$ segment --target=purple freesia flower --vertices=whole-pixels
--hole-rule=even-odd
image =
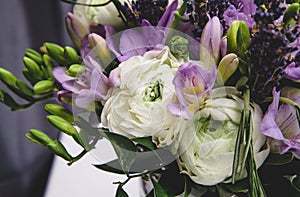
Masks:
[[[300,67],[295,65],[297,64],[294,62],[290,63],[284,70],[284,76],[289,79],[294,80],[300,80]]]
[[[292,106],[287,104],[283,104],[279,107],[280,92],[277,92],[274,88],[273,93],[273,97],[274,97],[273,101],[269,107],[267,112],[264,117],[262,121],[261,128],[262,133],[267,136],[270,137],[269,142],[270,147],[273,152],[277,152],[283,154],[289,151],[293,152],[298,159],[300,159],[300,131],[297,116],[295,110]],[[296,103],[300,104],[300,97],[296,97],[298,98],[293,99]]]
[[[173,83],[175,87],[175,91],[177,95],[179,103],[170,104],[168,107],[169,111],[176,116],[191,119],[195,109],[199,107],[202,103],[204,99],[205,94],[209,93],[213,86],[217,76],[217,71],[215,66],[211,66],[211,70],[204,69],[198,62],[187,62],[189,63],[182,64],[179,68],[173,80]]]
[[[255,23],[254,19],[252,17],[255,13],[257,6],[255,5],[253,0],[236,0],[232,3],[234,4],[230,4],[227,9],[224,13],[224,18],[227,26],[229,27],[231,25],[232,21],[237,20],[244,21],[247,25],[249,29],[252,29]]]

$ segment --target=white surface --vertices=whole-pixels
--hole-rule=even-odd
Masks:
[[[126,176],[118,175],[111,173],[105,172],[95,168],[92,164],[98,164],[100,163],[99,159],[96,159],[95,154],[87,154],[81,159],[70,166],[67,165],[67,162],[60,158],[55,156],[49,178],[46,190],[44,197],[114,197],[118,185],[112,183],[115,182],[122,181],[126,180]],[[138,197],[142,196],[141,181],[139,178],[131,179],[124,187],[124,189],[130,197]],[[63,134],[60,139],[67,149],[71,153],[75,155],[79,153],[82,149],[76,144],[75,144],[71,137]],[[102,152],[110,152],[110,147],[104,144],[100,144]]]

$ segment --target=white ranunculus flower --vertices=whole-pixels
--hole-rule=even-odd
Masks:
[[[112,2],[110,2],[110,3],[104,6],[100,6],[94,7],[90,6],[76,5],[74,6],[73,11],[74,15],[78,17],[87,25],[92,24],[96,25],[97,24],[103,24],[110,25],[116,27],[122,26],[123,23],[120,17],[116,8]],[[106,2],[109,0],[79,0],[76,2],[80,3],[91,4],[101,4]],[[124,0],[118,0],[123,4]]]
[[[176,147],[173,142],[178,140],[178,134],[184,126],[182,126],[186,121],[173,115],[168,111],[167,106],[176,101],[176,97],[174,87],[172,81],[175,75],[178,62],[170,53],[169,48],[165,47],[162,51],[150,51],[141,56],[135,56],[123,62],[119,65],[120,79],[120,87],[115,89],[111,96],[107,101],[104,106],[101,119],[104,126],[108,127],[111,132],[115,132],[130,137],[135,137],[152,136],[153,141],[160,147],[172,145],[174,153],[176,151]]]
[[[219,88],[212,91],[212,98],[206,102],[202,109],[196,112],[188,127],[186,132],[180,144],[180,149],[184,149],[186,151],[177,159],[182,173],[188,174],[194,182],[204,185],[213,185],[222,182],[231,177],[235,146],[241,114],[244,105],[243,100],[238,97],[235,89],[231,88]],[[253,104],[252,113],[253,111],[253,141],[256,166],[260,167],[268,155],[269,153],[269,149],[262,149],[263,145],[265,144],[266,138],[260,131],[260,125],[262,118],[262,112],[258,105]]]

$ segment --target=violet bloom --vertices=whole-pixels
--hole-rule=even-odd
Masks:
[[[279,105],[280,92],[277,92],[274,88],[273,93],[273,97],[274,97],[273,101],[269,107],[267,112],[264,117],[261,126],[261,130],[264,135],[270,137],[269,142],[270,147],[273,152],[277,152],[283,154],[289,151],[293,152],[298,159],[300,159],[300,131],[297,117],[295,109],[291,105],[285,104]],[[300,97],[296,97],[298,98],[293,99],[296,103],[300,104]]]
[[[254,18],[253,20],[252,15],[254,15],[256,11],[257,6],[255,5],[253,0],[236,0],[232,3],[234,4],[230,4],[227,9],[224,13],[224,17],[226,24],[228,27],[231,25],[232,21],[237,20],[244,21],[247,25],[249,29],[252,29],[255,23]]]
[[[182,64],[179,68],[173,80],[173,83],[175,87],[175,91],[177,95],[179,103],[171,104],[168,107],[169,111],[174,115],[179,117],[183,117],[187,119],[191,119],[195,110],[201,106],[204,100],[206,94],[210,92],[215,82],[217,75],[217,71],[215,66],[211,66],[211,70],[204,69],[198,62],[187,62],[189,63]]]

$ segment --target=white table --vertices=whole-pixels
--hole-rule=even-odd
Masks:
[[[96,168],[91,164],[99,164],[103,158],[105,159],[109,157],[109,155],[103,155],[104,153],[109,154],[112,148],[104,142],[104,144],[99,143],[96,145],[102,149],[96,149],[98,152],[85,155],[83,158],[70,166],[67,165],[67,162],[60,158],[55,156],[49,178],[44,197],[114,197],[118,185],[112,183],[126,180],[126,176],[105,172]],[[124,189],[130,197],[139,197],[143,196],[141,179],[136,178],[129,181],[124,187]],[[81,151],[80,147],[68,136],[62,133],[60,139],[67,148],[70,153],[77,154]],[[101,159],[97,158],[97,154],[101,154]]]

